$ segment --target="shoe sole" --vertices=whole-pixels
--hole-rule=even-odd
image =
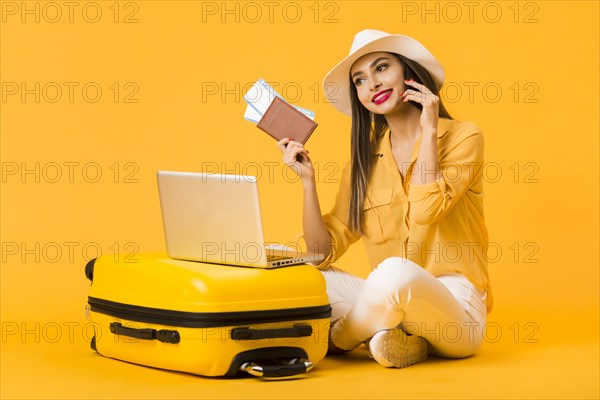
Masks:
[[[401,329],[392,329],[386,331],[378,332],[371,340],[368,347],[371,355],[378,363],[386,367],[390,367],[403,368],[423,361],[427,359],[428,354],[426,340],[415,335],[408,336]]]

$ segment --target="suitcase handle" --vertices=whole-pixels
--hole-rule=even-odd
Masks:
[[[145,340],[157,340],[164,343],[176,344],[180,342],[180,336],[178,331],[172,330],[159,330],[148,328],[138,329],[126,327],[117,322],[110,323],[110,330],[113,334]]]
[[[255,340],[262,339],[285,338],[307,337],[312,335],[313,331],[312,327],[309,325],[296,325],[289,328],[259,329],[252,329],[248,327],[238,328],[231,329],[231,340]]]
[[[253,362],[248,362],[244,363],[240,366],[240,370],[244,371],[254,376],[261,377],[286,377],[304,373],[312,369],[314,363],[302,358],[295,358],[290,360],[288,364],[274,365],[263,365]]]

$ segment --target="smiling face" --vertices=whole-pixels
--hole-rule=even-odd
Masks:
[[[404,69],[398,58],[392,54],[385,52],[377,52],[364,55],[354,62],[350,70],[350,75],[357,92],[358,97],[362,105],[370,111],[376,114],[386,115],[392,113],[405,107],[409,107],[409,104],[402,101],[401,95],[406,88],[404,81]]]

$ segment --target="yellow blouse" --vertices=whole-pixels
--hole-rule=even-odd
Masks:
[[[390,130],[386,131],[378,149],[364,205],[366,233],[362,237],[370,264],[373,269],[387,257],[400,256],[417,263],[436,276],[448,273],[457,272],[467,277],[474,285],[487,290],[487,312],[491,311],[493,302],[487,269],[486,251],[488,244],[488,233],[484,222],[483,201],[483,166],[484,138],[479,128],[473,123],[439,118],[437,136],[439,168],[442,177],[433,183],[422,185],[410,184],[412,174],[426,173],[416,163],[421,139],[414,144],[411,162],[404,181],[391,151]],[[331,237],[333,249],[327,258],[317,266],[320,270],[335,261],[345,253],[349,246],[360,238],[348,229],[348,218],[350,199],[350,162],[343,169],[339,190],[333,207],[329,213],[323,215],[325,225]]]

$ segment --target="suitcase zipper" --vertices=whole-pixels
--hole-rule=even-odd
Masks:
[[[246,325],[272,322],[302,320],[322,319],[331,317],[331,308],[329,304],[321,306],[273,310],[203,313],[160,309],[120,303],[88,296],[88,301],[91,311],[115,317],[132,321],[171,326],[198,328],[203,328]]]

